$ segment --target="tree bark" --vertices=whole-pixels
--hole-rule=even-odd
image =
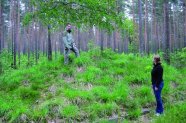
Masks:
[[[103,51],[103,50],[104,45],[103,47],[104,43],[103,45],[104,39],[104,31],[102,30],[100,30],[100,39],[101,47],[101,51]]]
[[[123,35],[124,43],[124,52],[127,53],[128,53],[129,38],[128,35],[125,30],[124,32],[123,30],[124,35],[123,33],[124,37]]]
[[[156,5],[155,0],[153,0],[152,3],[152,28],[151,26],[152,30],[152,35],[153,47],[153,51],[154,53],[157,52],[157,40],[156,36],[157,38],[156,29]]]
[[[111,35],[112,33],[107,32],[107,48],[111,48]]]
[[[35,21],[34,37],[36,38],[34,38],[35,42],[35,59],[36,65],[38,62],[38,35],[39,31],[38,33],[38,27]]]
[[[3,37],[2,39],[3,35],[3,24],[4,26],[3,21],[4,23],[3,16],[3,1],[1,0],[0,3],[0,52],[1,54],[2,47]]]
[[[165,9],[164,7],[165,11],[165,23],[166,21],[165,26],[165,39],[166,43],[165,48],[165,59],[168,64],[170,64],[170,39],[169,24],[169,9],[168,0],[164,0],[164,5]]]
[[[51,61],[52,59],[52,50],[51,37],[51,28],[49,24],[48,26],[48,60]]]
[[[135,25],[135,4],[134,0],[132,0],[132,12],[133,22]]]
[[[15,70],[16,68],[16,62],[17,48],[17,41],[18,37],[17,39],[18,33],[18,8],[19,0],[11,0],[11,5],[12,3],[11,10],[11,16],[12,30],[12,48],[13,62],[12,66]]]
[[[78,27],[77,32],[77,36],[78,46],[79,52],[81,48],[81,44],[80,33],[80,29]]]
[[[113,47],[115,52],[116,50],[116,31],[114,31],[113,34],[113,44],[114,46]]]
[[[186,0],[185,0],[183,4],[183,6],[184,12],[183,10],[184,18],[184,47],[186,47]]]
[[[149,53],[149,41],[148,37],[149,33],[148,32],[148,2],[149,1],[145,0],[145,30],[144,34],[145,44],[145,50],[147,53],[148,55]]]
[[[138,0],[138,8],[139,12],[138,10],[139,14],[138,12],[139,16],[139,51],[142,56],[144,52],[144,43],[142,35],[142,4],[141,0]]]

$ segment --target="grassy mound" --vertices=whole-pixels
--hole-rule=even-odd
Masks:
[[[68,66],[63,64],[63,57],[61,56],[49,63],[46,59],[40,60],[38,64],[31,67],[27,67],[23,65],[18,70],[13,70],[9,69],[4,71],[0,78],[0,116],[4,121],[15,122],[27,122],[31,121],[36,122],[47,122],[53,120],[60,122],[106,122],[115,118],[121,121],[124,119],[128,121],[141,121],[142,110],[146,108],[150,110],[149,117],[154,114],[155,104],[155,100],[151,89],[150,74],[152,67],[152,56],[148,57],[142,57],[132,54],[117,54],[108,49],[101,52],[97,49],[86,52],[82,52],[80,57],[78,58],[71,54],[71,62]],[[169,110],[174,103],[185,101],[186,97],[185,95],[186,85],[186,71],[184,68],[182,71],[163,63],[164,71],[164,79],[165,85],[163,91],[163,99],[165,106],[165,110]],[[180,110],[182,106],[180,108],[170,109],[173,110]]]

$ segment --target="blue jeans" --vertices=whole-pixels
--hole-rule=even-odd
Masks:
[[[156,87],[158,88],[157,92],[155,89],[155,85],[153,85],[153,89],[156,100],[157,105],[156,109],[156,113],[158,113],[162,114],[163,112],[163,104],[161,96],[161,92],[163,88],[164,84],[162,81],[159,86],[160,87]]]

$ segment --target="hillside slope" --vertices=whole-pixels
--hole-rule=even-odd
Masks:
[[[153,122],[166,121],[167,114],[159,119],[154,118],[155,100],[151,88],[150,74],[152,66],[152,56],[148,57],[142,57],[132,54],[117,54],[109,50],[106,50],[101,53],[98,49],[95,49],[90,51],[81,53],[81,57],[77,58],[73,55],[71,55],[71,63],[68,65],[63,65],[63,57],[59,55],[58,59],[49,62],[46,60],[42,60],[36,65],[26,68],[24,66],[17,70],[6,70],[0,77],[0,122],[38,122],[47,122],[55,120],[57,122],[114,122],[118,121],[139,122]],[[165,106],[165,114],[169,112],[170,119],[172,114],[179,119],[178,112],[185,112],[186,88],[186,70],[178,70],[173,67],[163,63],[164,71],[164,79],[165,85],[162,93]],[[170,115],[169,110],[173,111]],[[185,118],[183,113],[182,120]],[[176,104],[178,107],[173,108]]]

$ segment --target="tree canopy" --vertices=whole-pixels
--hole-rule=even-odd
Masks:
[[[124,18],[124,14],[123,13],[119,13],[117,5],[117,2],[114,0],[33,0],[32,3],[34,6],[34,11],[33,11],[29,13],[25,16],[25,24],[27,24],[33,17],[38,19],[43,23],[47,25],[49,24],[53,27],[57,27],[60,25],[66,24],[67,23],[71,23],[77,26],[81,26],[79,25],[84,24],[91,26],[95,25],[101,28],[104,28],[110,30],[114,29],[115,27],[120,28],[122,27],[123,22]]]

